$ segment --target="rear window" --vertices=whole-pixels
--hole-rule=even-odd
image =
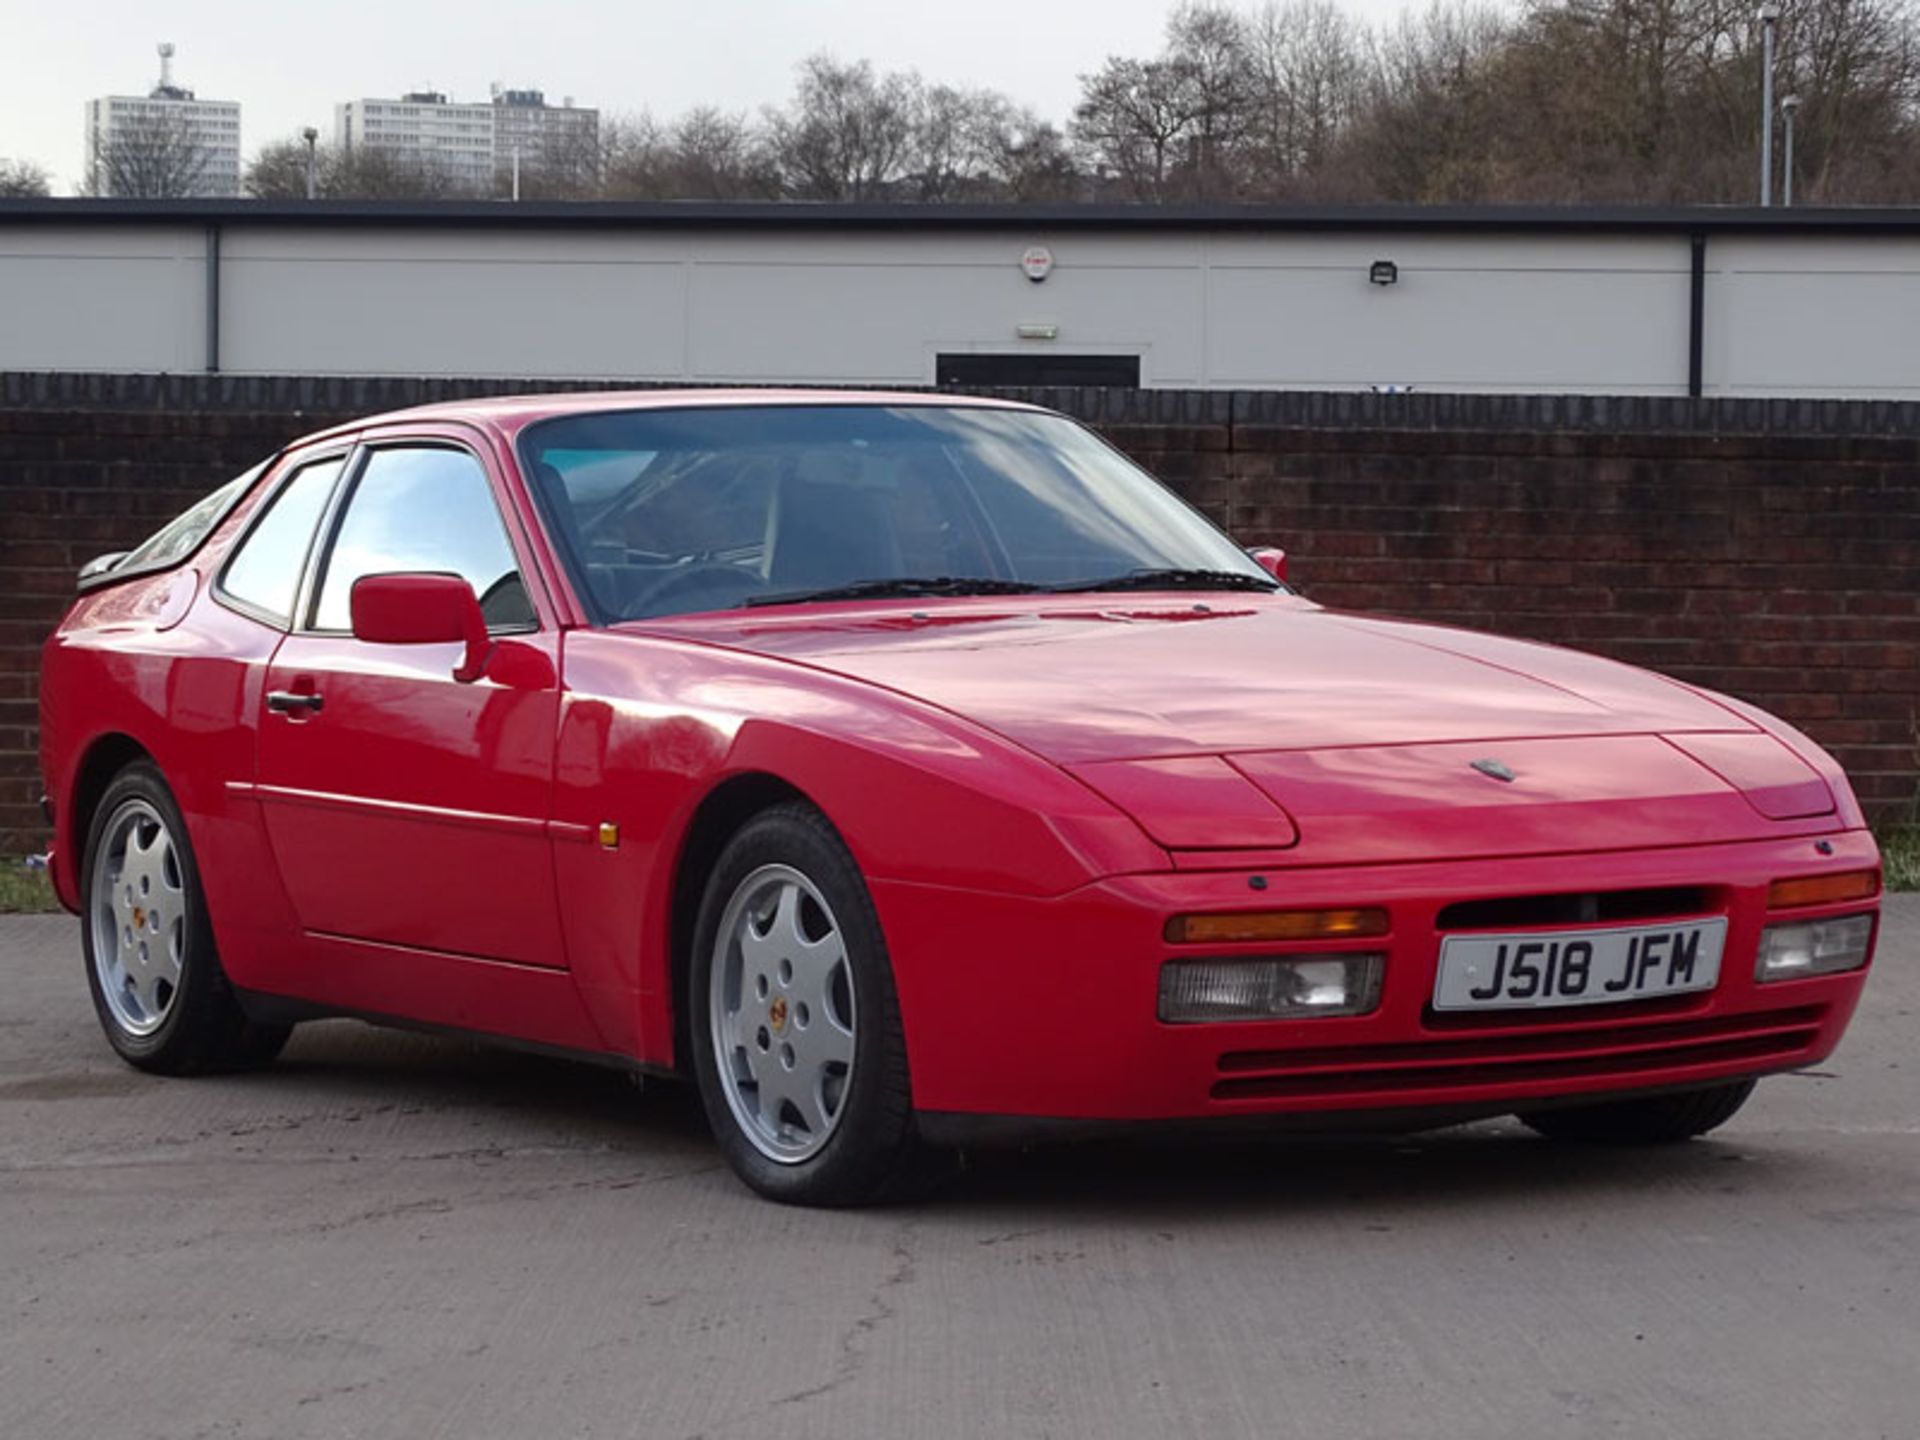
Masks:
[[[88,587],[140,573],[169,568],[189,557],[223,520],[266,467],[264,461],[201,499],[111,565],[83,573],[82,582]]]

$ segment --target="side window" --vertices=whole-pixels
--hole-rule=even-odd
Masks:
[[[250,530],[226,567],[220,586],[226,594],[284,625],[289,625],[304,564],[315,528],[345,460],[337,457],[303,466],[272,498],[266,511]]]
[[[322,630],[345,631],[351,628],[351,588],[364,575],[397,572],[438,572],[458,574],[470,583],[491,629],[515,628],[533,625],[535,617],[483,467],[472,455],[456,449],[419,446],[372,451],[349,499],[326,564],[313,626]]]

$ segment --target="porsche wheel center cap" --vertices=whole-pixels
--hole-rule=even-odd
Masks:
[[[783,997],[778,997],[771,1004],[768,1013],[770,1027],[776,1034],[784,1032],[788,1018],[788,1001]]]

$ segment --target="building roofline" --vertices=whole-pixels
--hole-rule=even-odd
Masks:
[[[95,225],[204,223],[301,228],[409,226],[414,227],[802,230],[1025,230],[1475,233],[1920,235],[1920,207],[1761,208],[1744,206],[1657,207],[1322,205],[976,204],[756,202],[264,201],[233,199],[135,200],[52,198],[0,200],[0,225],[45,223]]]

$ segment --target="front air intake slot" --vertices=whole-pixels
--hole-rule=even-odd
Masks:
[[[1490,1086],[1603,1078],[1652,1083],[1681,1076],[1690,1068],[1738,1063],[1759,1071],[1803,1065],[1818,1045],[1825,1007],[1803,1007],[1662,1023],[1562,1025],[1538,1033],[1326,1048],[1228,1052],[1220,1056],[1212,1096],[1218,1100],[1313,1099],[1359,1102],[1422,1092],[1421,1103],[1449,1091],[1478,1091]]]
[[[1466,931],[1562,925],[1575,926],[1645,921],[1715,913],[1726,908],[1720,895],[1712,887],[1685,886],[1579,893],[1505,897],[1461,902],[1442,908],[1435,921],[1440,931]]]

